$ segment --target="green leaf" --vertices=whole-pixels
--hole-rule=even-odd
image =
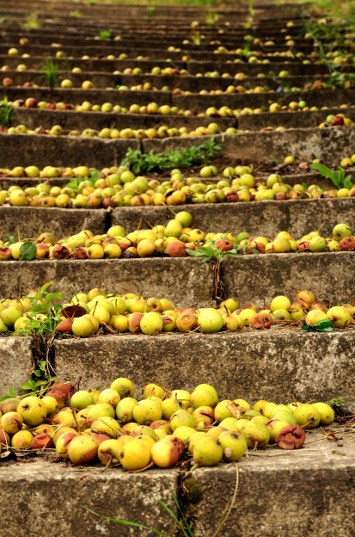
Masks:
[[[35,389],[48,384],[48,380],[40,380],[36,382],[35,383],[34,389],[35,387]]]
[[[350,190],[353,186],[354,184],[352,180],[352,176],[351,175],[347,175],[349,176],[346,176],[343,182],[344,188],[346,188]]]
[[[50,303],[56,300],[60,300],[62,297],[63,296],[62,293],[48,293],[45,297],[46,302],[49,303]]]
[[[129,167],[135,174],[153,171],[162,171],[177,167],[184,168],[196,165],[205,164],[209,163],[221,150],[222,146],[218,144],[212,138],[199,146],[193,146],[189,148],[181,150],[175,149],[162,153],[155,153],[151,151],[148,153],[143,153],[139,150],[133,150],[129,148],[120,165]]]
[[[346,405],[346,400],[341,396],[337,396],[339,397],[335,397],[329,400],[328,403],[332,408],[339,409],[344,408]]]
[[[302,330],[304,330],[310,332],[332,332],[333,330],[330,319],[326,319],[312,325],[308,325],[306,324],[302,326]]]
[[[317,171],[324,177],[333,181],[334,179],[334,171],[331,170],[326,166],[320,163],[312,163],[310,166],[310,168]]]
[[[44,293],[46,292],[48,288],[52,285],[53,282],[47,282],[40,288],[39,292],[43,294]]]
[[[0,402],[7,400],[5,399],[13,398],[17,397],[17,394],[15,389],[12,385],[9,389],[9,393],[6,395],[0,398]]]
[[[22,261],[30,261],[34,259],[35,259],[37,250],[35,244],[31,242],[25,242],[21,245],[20,250],[20,255],[19,260]]]
[[[16,237],[12,235],[8,236],[6,243],[7,242],[8,244],[9,245],[16,243],[17,241]]]
[[[338,189],[342,188],[346,188],[350,189],[353,185],[351,175],[345,176],[345,169],[341,167],[338,168],[338,170],[331,170],[326,166],[320,163],[314,163],[309,167],[317,171],[324,177],[330,180]]]
[[[79,186],[81,182],[80,180],[76,179],[72,179],[70,182],[65,185],[66,187],[74,190],[78,190]]]
[[[29,390],[33,390],[35,387],[35,381],[31,379],[26,380],[21,386],[21,389],[25,391]]]

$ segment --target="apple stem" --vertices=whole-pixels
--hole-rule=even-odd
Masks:
[[[72,413],[74,421],[75,421],[76,427],[78,431],[79,433],[80,431],[80,426],[77,420],[77,418],[74,410],[72,408]]]
[[[139,473],[144,471],[154,466],[154,462],[152,460],[149,464],[142,468],[137,470],[131,470],[130,473]]]

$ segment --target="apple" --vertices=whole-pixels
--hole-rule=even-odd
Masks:
[[[170,419],[172,415],[180,409],[180,405],[179,404],[175,399],[172,398],[168,398],[162,401],[162,418],[166,419]]]
[[[204,467],[208,467],[217,465],[221,460],[223,456],[223,448],[219,444],[217,440],[207,435],[205,437],[201,438],[197,441],[193,450],[193,459],[195,463],[199,466]]]
[[[139,401],[133,408],[133,417],[135,421],[139,424],[143,424],[148,425],[152,422],[158,420],[162,418],[162,412],[161,401],[157,397],[154,401],[150,398]]]
[[[226,431],[219,434],[218,439],[218,444],[222,447],[223,451],[223,459],[228,462],[237,461],[245,454],[248,448],[247,443],[245,436],[241,433],[230,431]]]
[[[96,403],[96,404],[90,407],[87,416],[88,421],[98,419],[102,417],[109,417],[114,418],[115,414],[115,409],[108,403]]]
[[[110,404],[115,408],[116,408],[120,400],[120,396],[118,392],[116,390],[111,388],[107,388],[107,389],[102,390],[98,398],[98,402],[101,403],[106,403]]]
[[[23,418],[18,412],[14,411],[8,411],[1,416],[0,421],[1,430],[2,430],[9,435],[12,435],[20,431],[23,423]]]
[[[150,448],[143,438],[139,437],[140,438],[135,438],[130,442],[126,443],[122,448],[119,458],[120,462],[124,469],[132,471],[140,470],[148,466],[151,460],[151,452]]]
[[[350,311],[342,306],[334,306],[327,311],[327,316],[331,321],[333,326],[337,328],[344,328],[352,323],[353,319]]]
[[[85,390],[79,390],[71,396],[70,403],[70,407],[74,410],[78,411],[83,409],[89,406],[90,405],[94,404],[94,400],[92,395],[89,391]]]
[[[47,415],[47,410],[46,406],[41,399],[35,396],[28,396],[21,400],[17,408],[17,412],[21,415],[25,424],[31,426],[36,426],[43,422]]]
[[[63,88],[68,89],[73,87],[73,82],[69,79],[63,79],[61,83],[61,88]]]
[[[79,433],[71,440],[68,446],[67,451],[68,457],[71,462],[76,465],[81,465],[88,464],[94,461],[97,457],[98,447],[98,443],[90,436],[84,433],[81,434]]]
[[[334,418],[335,416],[334,411],[331,406],[323,402],[315,402],[317,403],[313,403],[313,405],[318,411],[320,415],[320,424],[325,426],[330,424],[334,422]]]
[[[93,421],[90,428],[92,432],[104,434],[112,438],[117,438],[121,433],[121,428],[117,420],[108,416],[104,416],[100,418]]]
[[[25,450],[31,448],[31,444],[33,440],[33,434],[28,430],[20,430],[13,435],[11,439],[11,446],[16,450],[14,451],[21,450]]]
[[[214,333],[220,331],[224,325],[224,320],[221,314],[216,309],[212,308],[200,308],[198,312],[198,323],[200,330],[204,333]]]
[[[319,425],[321,417],[319,411],[315,406],[311,404],[306,403],[304,404],[299,404],[294,411],[294,416],[297,420],[297,424],[305,428],[309,429],[317,427]]]
[[[269,430],[266,425],[256,422],[252,419],[243,429],[243,433],[246,439],[248,446],[248,448],[253,449],[257,448],[264,449],[268,445],[270,438],[270,434]]]
[[[308,325],[312,326],[320,322],[325,320],[329,320],[327,313],[326,313],[320,309],[311,309],[307,314],[305,319],[305,323]]]
[[[74,318],[72,325],[72,331],[75,336],[82,337],[89,337],[94,331],[93,323],[91,321],[88,317],[76,317],[78,318]]]
[[[151,458],[155,465],[161,468],[168,468],[174,466],[178,461],[180,457],[180,451],[177,443],[182,441],[180,439],[171,437],[160,440],[153,445],[151,449]]]
[[[338,224],[332,229],[332,234],[335,239],[339,241],[344,238],[352,235],[351,229],[349,225],[344,223],[340,223],[342,224]]]
[[[140,326],[141,330],[144,334],[159,334],[163,329],[164,323],[161,314],[157,312],[151,311],[152,312],[145,313],[142,318],[140,322]]]
[[[41,449],[50,448],[54,446],[53,439],[46,433],[36,433],[33,437],[30,445],[31,449]]]
[[[123,446],[133,440],[130,436],[126,435],[117,439],[113,439],[105,440],[99,445],[98,452],[98,457],[101,463],[106,467],[110,466],[116,466],[120,464],[119,456],[122,450]]]

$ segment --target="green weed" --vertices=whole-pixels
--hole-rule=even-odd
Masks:
[[[238,257],[242,254],[243,248],[236,244],[232,249],[227,251],[223,251],[216,246],[215,242],[211,241],[207,241],[204,245],[194,250],[187,249],[186,251],[190,256],[194,257],[198,257],[203,262],[208,262],[212,260],[216,260],[220,262],[227,256]]]
[[[106,39],[111,39],[113,36],[112,30],[106,29],[104,29],[100,31],[99,32],[97,35],[98,38],[103,40]]]
[[[348,188],[346,189],[351,189],[353,185],[352,179],[352,175],[346,175],[345,169],[341,167],[338,168],[338,170],[332,170],[323,164],[319,163],[311,163],[310,168],[319,172],[321,176],[325,178],[330,180],[337,189]]]
[[[58,62],[51,58],[47,58],[40,67],[41,78],[45,80],[45,81],[51,89],[58,84],[59,76],[58,74],[59,68]]]
[[[79,10],[71,10],[73,11],[69,12],[69,16],[75,18],[79,18],[83,15],[82,14]]]
[[[11,121],[13,114],[14,110],[12,105],[10,104],[9,103],[7,98],[4,98],[4,99],[0,101],[0,126],[3,127],[7,127],[11,125]]]
[[[208,164],[212,161],[223,147],[212,138],[198,146],[193,146],[182,150],[176,149],[169,151],[155,154],[152,150],[148,153],[143,153],[139,150],[128,149],[127,153],[121,163],[121,165],[126,166],[132,170],[136,174],[151,172],[160,172],[175,168],[187,168],[193,166]]]
[[[38,19],[37,13],[33,12],[28,15],[27,16],[25,21],[21,26],[23,29],[28,31],[32,30],[36,30],[40,28],[41,27],[40,23]]]
[[[48,291],[52,283],[48,282],[41,287],[36,293],[29,297],[31,305],[30,307],[31,315],[27,324],[14,332],[15,335],[26,336],[31,336],[33,348],[38,359],[35,367],[30,378],[21,385],[21,389],[28,393],[41,394],[47,391],[52,382],[57,379],[51,361],[51,352],[55,334],[55,328],[61,319],[61,314],[62,306],[60,302],[62,298],[62,293],[55,293]]]

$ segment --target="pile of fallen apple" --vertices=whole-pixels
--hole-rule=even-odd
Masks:
[[[208,107],[205,111],[198,111],[171,106],[167,104],[160,105],[154,101],[144,105],[133,103],[127,107],[107,101],[101,104],[86,100],[79,104],[72,102],[38,100],[34,97],[28,97],[25,99],[17,99],[13,101],[8,101],[8,104],[16,108],[48,110],[74,110],[80,112],[94,112],[122,114],[143,114],[167,116],[175,115],[188,117],[193,116],[206,117],[237,117],[241,115],[258,114],[269,112],[274,113],[285,111],[292,111],[307,112],[311,111],[326,110],[333,107],[325,105],[321,107],[313,105],[309,106],[306,101],[302,99],[283,104],[274,102],[267,106],[255,108],[250,107],[238,108],[234,108],[224,105],[218,108],[213,106]],[[335,124],[350,124],[348,118],[343,114],[327,114],[325,123],[332,124],[335,120]],[[231,85],[226,88],[226,93],[242,93],[240,86]],[[68,81],[63,79],[60,86],[64,87]],[[339,107],[346,110],[349,105],[344,104]],[[148,82],[149,87],[146,89],[152,90],[151,84]],[[242,78],[242,73],[238,73],[235,77],[239,75],[240,79]],[[18,67],[25,67],[21,63]]]
[[[298,328],[304,325],[317,329],[319,323],[326,321],[330,328],[344,329],[353,326],[355,322],[355,306],[351,303],[329,306],[317,301],[315,294],[308,290],[298,291],[296,299],[292,302],[289,297],[282,295],[275,296],[270,304],[259,307],[255,303],[239,304],[238,298],[231,297],[221,302],[219,306],[214,308],[177,307],[167,298],[145,297],[131,293],[119,295],[106,293],[98,288],[93,288],[87,293],[80,292],[75,294],[69,303],[62,305],[61,314],[56,316],[57,322],[55,329],[58,335],[73,335],[77,337],[86,337],[103,333],[119,334],[124,333],[154,335],[174,332],[189,333],[198,331],[205,334],[229,331],[274,328],[278,326],[287,326]],[[19,298],[0,300],[0,333],[4,334],[13,332],[17,335],[25,335],[31,333],[31,324],[34,319],[38,323],[46,323],[48,319],[48,312],[40,310],[41,299],[35,290]]]
[[[189,255],[204,256],[213,248],[212,257],[217,257],[222,254],[258,254],[304,252],[326,252],[355,250],[355,238],[349,225],[345,223],[335,224],[330,237],[323,237],[318,229],[296,239],[288,231],[281,231],[272,239],[264,236],[241,232],[237,234],[208,232],[192,227],[192,215],[186,211],[180,211],[165,225],[159,224],[150,229],[140,229],[127,233],[121,225],[111,226],[106,233],[98,235],[87,229],[56,241],[53,233],[44,232],[34,239],[0,241],[0,261],[8,261],[15,260],[26,261],[46,259],[74,259],[78,260],[107,258],[118,259],[147,258],[157,256],[182,257]]]
[[[311,429],[321,425],[330,425],[334,420],[334,410],[324,402],[279,404],[261,399],[251,406],[246,400],[240,398],[219,400],[216,389],[208,384],[199,384],[191,392],[181,389],[167,390],[158,384],[151,383],[144,386],[141,400],[135,398],[135,386],[129,378],[116,378],[108,388],[102,390],[94,389],[74,391],[72,384],[57,381],[44,397],[33,395],[22,398],[10,398],[0,402],[0,446],[3,451],[38,453],[52,448],[60,459],[68,460],[75,465],[93,464],[99,461],[105,466],[119,466],[132,471],[142,470],[154,465],[163,468],[171,467],[184,459],[191,459],[197,466],[213,466],[221,462],[236,462],[250,449],[264,449],[271,444],[287,450],[301,448],[305,439],[305,429]]]
[[[99,172],[84,166],[62,169],[51,166],[47,166],[41,170],[36,166],[5,168],[0,169],[0,175],[4,177],[54,179],[59,177],[76,179],[63,187],[42,183],[24,188],[14,184],[7,190],[0,190],[0,205],[69,208],[102,208],[128,206],[136,207],[149,205],[160,206],[177,206],[185,204],[226,203],[264,201],[276,200],[280,201],[301,199],[338,198],[355,197],[355,186],[348,188],[323,188],[316,184],[306,185],[304,183],[288,184],[279,173],[273,173],[266,176],[258,176],[251,166],[228,166],[221,171],[222,179],[216,167],[211,165],[201,167],[199,176],[184,177],[183,172],[174,168],[168,178],[160,180],[135,174],[125,166],[107,168]],[[355,155],[342,160],[342,166],[353,166],[355,162]],[[284,159],[286,164],[293,164],[295,159],[290,155]]]

